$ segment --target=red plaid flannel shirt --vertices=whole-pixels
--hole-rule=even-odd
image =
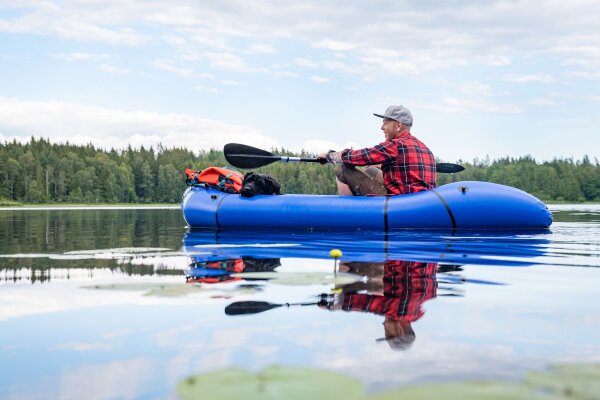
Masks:
[[[426,263],[391,260],[386,262],[384,276],[384,296],[357,293],[344,295],[342,309],[348,311],[358,311],[369,312],[389,317],[396,320],[401,319],[409,322],[413,322],[421,318],[424,313],[421,307],[424,302],[436,297],[437,289],[436,275],[438,263]]]
[[[395,139],[385,141],[373,147],[356,150],[345,149],[341,154],[341,158],[344,164],[360,166],[381,164],[384,180],[388,193],[393,195],[413,193],[436,188],[436,176],[435,157],[425,144],[407,132]]]

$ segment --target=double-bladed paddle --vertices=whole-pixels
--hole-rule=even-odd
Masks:
[[[243,144],[229,143],[224,146],[224,154],[227,161],[234,167],[245,169],[262,167],[277,161],[286,162],[317,162],[322,164],[326,164],[327,160],[320,158],[308,158],[276,155],[267,151]],[[442,173],[456,173],[464,170],[463,166],[457,164],[447,163],[436,163],[436,171]]]
[[[238,301],[240,302],[235,302],[225,307],[225,315],[235,315],[254,314],[259,313],[270,310],[274,308],[286,306],[288,307],[293,306],[308,306],[320,304],[318,302],[302,303],[286,303],[284,304],[270,303],[263,301]]]
[[[225,314],[230,316],[256,314],[271,310],[275,308],[284,307],[289,308],[293,306],[311,306],[318,305],[327,307],[332,305],[330,295],[320,295],[321,301],[317,302],[295,303],[272,303],[264,301],[240,301],[232,303],[225,307]],[[442,294],[438,294],[438,296],[462,296],[458,293],[444,293]],[[451,290],[450,288],[445,290]]]

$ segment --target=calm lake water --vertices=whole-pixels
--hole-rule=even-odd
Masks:
[[[386,235],[370,232],[188,232],[179,209],[98,209],[0,210],[0,399],[154,399],[177,398],[176,385],[188,376],[234,367],[258,371],[270,365],[299,366],[338,372],[358,379],[370,393],[426,382],[450,382],[471,379],[518,380],[530,371],[542,370],[555,363],[600,362],[600,205],[551,205],[555,221],[550,231],[514,234],[397,232]],[[329,256],[333,248],[343,252],[338,262]]]

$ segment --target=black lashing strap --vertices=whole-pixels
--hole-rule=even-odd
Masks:
[[[387,235],[387,233],[389,229],[388,215],[389,201],[390,196],[385,196],[384,205],[384,231]]]
[[[440,200],[445,207],[448,214],[450,218],[452,224],[452,228],[453,230],[457,228],[456,221],[452,211],[448,204],[442,196],[434,189],[431,190]]]
[[[219,228],[220,228],[218,213],[219,215],[219,209],[221,205],[221,204],[226,197],[230,195],[230,194],[223,192],[224,193],[220,194],[221,198],[220,198],[216,207],[215,214],[216,227]],[[214,194],[210,196],[215,196]]]
[[[385,196],[384,205],[384,233],[385,253],[385,257],[387,261],[389,250],[389,238],[388,234],[389,230],[388,211],[389,207],[389,202],[390,196]]]

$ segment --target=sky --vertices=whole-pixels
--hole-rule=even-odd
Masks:
[[[585,155],[600,159],[600,2],[594,0],[443,1],[439,0],[326,0],[283,1],[273,0],[160,0],[0,0],[0,141],[28,141],[32,136],[47,138],[56,143],[93,144],[104,149],[148,146],[184,147],[197,152],[236,142],[267,149],[280,148],[318,153],[333,149],[370,147],[384,140],[380,119],[373,116],[395,103],[409,107],[414,117],[413,134],[426,143],[440,160],[451,161],[531,155],[539,161],[571,157],[579,160]]]

